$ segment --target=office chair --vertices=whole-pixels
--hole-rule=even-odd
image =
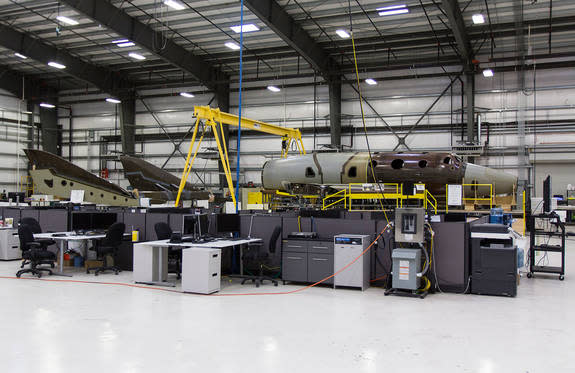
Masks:
[[[43,233],[41,227],[37,220],[31,217],[25,217],[20,220],[20,225],[26,225],[29,227],[33,234]],[[34,239],[34,241],[40,243],[45,250],[48,246],[55,245],[57,241],[47,238],[43,238],[39,239]],[[28,260],[22,260],[21,268],[30,263]],[[52,268],[54,268],[54,263],[51,263]],[[42,264],[51,264],[49,263],[39,263]]]
[[[180,279],[181,277],[181,269],[182,263],[181,256],[181,250],[176,250],[172,248],[168,248],[168,273],[177,273],[177,278]],[[154,225],[154,227],[156,234],[158,240],[166,240],[171,238],[173,232],[171,228],[167,223],[163,222],[159,222]]]
[[[26,263],[30,265],[31,268],[21,269],[15,274],[18,278],[25,273],[30,273],[37,276],[39,279],[42,275],[42,271],[48,272],[52,276],[52,269],[37,267],[42,264],[51,264],[52,268],[54,267],[54,263],[56,259],[56,255],[52,252],[47,250],[44,245],[34,240],[33,233],[30,227],[26,225],[20,225],[18,229],[19,240],[23,258]],[[25,265],[23,264],[21,268]]]
[[[243,253],[242,260],[254,263],[258,271],[258,275],[247,276],[243,276],[242,285],[251,280],[258,288],[266,280],[273,282],[274,286],[278,286],[278,281],[272,277],[264,275],[263,270],[264,270],[264,266],[267,262],[270,253],[275,253],[277,241],[281,233],[281,226],[276,226],[273,231],[269,243],[268,250],[264,251],[263,243],[253,244],[248,251]]]
[[[107,259],[108,255],[112,255],[115,258],[121,244],[125,230],[125,225],[122,223],[114,223],[109,227],[105,238],[100,241],[96,241],[96,245],[90,249],[96,251],[98,259],[103,260],[103,266],[94,268],[87,268],[85,273],[90,273],[91,270],[95,270],[95,277],[101,272],[108,270],[114,271],[117,276],[121,269],[115,266],[109,266],[107,263]]]

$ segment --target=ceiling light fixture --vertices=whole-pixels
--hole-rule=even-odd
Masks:
[[[164,4],[176,10],[184,10],[186,7],[182,4],[177,1],[173,0],[164,0]]]
[[[245,24],[242,26],[238,25],[232,26],[229,28],[232,30],[236,33],[238,33],[242,32],[246,33],[258,31],[261,29],[256,25],[254,24]]]
[[[341,29],[339,29],[335,31],[337,35],[344,39],[350,38],[350,34],[345,30]]]
[[[240,47],[237,43],[233,42],[227,42],[226,41],[225,46],[233,50],[239,50],[240,48]]]
[[[191,98],[196,97],[192,94],[187,92],[181,92],[180,95],[187,98]]]
[[[483,72],[482,71],[484,77],[493,77],[494,75],[493,70],[491,69],[484,69]]]
[[[117,39],[119,40],[114,40],[113,43],[116,44],[121,43],[125,43],[131,41],[128,39]]]
[[[117,43],[116,45],[121,48],[135,46],[135,43],[130,41],[123,43]]]
[[[57,62],[51,61],[47,63],[50,66],[59,69],[65,69],[66,67],[66,66]]]
[[[129,57],[130,57],[137,60],[145,60],[146,58],[146,57],[137,53],[132,53],[134,52],[130,53],[129,52]]]
[[[47,103],[40,103],[39,106],[46,108],[51,108],[49,109],[55,108],[55,105]]]
[[[79,22],[75,20],[65,16],[57,16],[56,19],[63,23],[74,26],[79,24]]]
[[[28,57],[24,55],[17,52],[13,54],[15,55],[15,56],[20,58],[23,59],[27,59]]]
[[[481,14],[475,14],[473,15],[472,16],[472,20],[474,24],[481,24],[485,23],[485,20],[483,15]]]
[[[386,16],[402,14],[409,13],[409,9],[406,5],[402,4],[403,5],[390,6],[379,8],[377,8],[377,9],[379,16]]]
[[[117,99],[113,98],[106,98],[105,100],[110,103],[117,104],[121,103],[121,101]]]
[[[267,89],[272,92],[280,92],[281,90],[281,89],[275,86],[271,85],[266,87],[268,88]]]
[[[369,85],[377,85],[377,81],[371,78],[367,78],[369,79],[365,79],[365,82]]]

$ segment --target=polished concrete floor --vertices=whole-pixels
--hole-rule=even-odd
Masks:
[[[575,272],[568,266],[566,279],[562,283],[554,277],[529,279],[522,277],[517,298],[448,294],[431,294],[425,300],[385,296],[381,288],[371,288],[366,291],[314,288],[291,295],[200,296],[116,285],[0,278],[0,371],[9,373],[42,371],[46,373],[87,372],[311,372],[413,372],[417,369],[433,372],[521,372],[575,372],[575,362],[571,355],[575,349]],[[255,287],[226,282],[221,294],[295,290],[296,285]],[[90,276],[76,272],[71,280],[130,283],[131,274]],[[19,262],[0,262],[0,276],[13,276],[19,266]],[[568,250],[575,251],[575,242],[570,240]],[[568,264],[575,258],[571,251],[567,257]]]

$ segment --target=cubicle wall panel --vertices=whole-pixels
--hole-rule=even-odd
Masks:
[[[126,231],[139,230],[140,241],[145,240],[146,234],[146,214],[142,213],[134,212],[135,213],[129,212],[125,212],[123,215],[123,221],[126,227]]]
[[[444,291],[451,292],[462,292],[466,289],[469,278],[469,224],[464,222],[441,222],[439,223],[432,223],[432,229],[435,231],[433,253],[433,258],[435,274],[440,288]]]
[[[37,221],[39,221],[39,210],[33,209],[22,209],[20,212],[20,219],[27,218],[32,218],[36,220]]]
[[[178,232],[182,232],[183,230],[183,215],[185,214],[179,214],[171,213],[169,214],[168,223],[169,225],[172,230],[173,231]]]
[[[254,216],[251,237],[260,238],[263,240],[263,246],[265,251],[269,251],[271,236],[276,227],[282,227],[282,217],[278,216]],[[282,241],[280,236],[275,243],[275,252],[270,252],[269,264],[272,266],[279,266],[281,262],[281,249]]]
[[[381,278],[381,281],[374,283],[381,286],[385,280],[385,276],[389,274],[392,266],[391,255],[393,232],[390,228],[384,232],[383,237],[378,240],[377,247],[373,247],[370,251],[371,261],[371,279],[376,279]],[[384,220],[378,220],[376,223],[376,234],[378,235],[387,226],[387,222]]]
[[[13,223],[15,227],[17,226],[20,220],[21,216],[21,210],[17,208],[5,208],[4,211],[4,218],[11,218],[13,219]]]
[[[313,231],[311,223],[311,218],[307,217],[302,217],[298,223],[298,217],[283,217],[283,223],[282,236],[285,240],[291,232],[309,232]]]
[[[317,232],[319,237],[331,240],[335,235],[344,234],[363,234],[374,235],[375,231],[375,222],[371,220],[343,219],[315,218],[313,220],[314,231]]]
[[[161,222],[169,223],[168,218],[168,213],[146,213],[146,227],[145,238],[147,241],[156,240],[156,235],[154,227],[156,223]]]
[[[63,209],[52,209],[48,210],[38,210],[39,215],[38,220],[43,232],[60,232],[68,230],[68,211]]]

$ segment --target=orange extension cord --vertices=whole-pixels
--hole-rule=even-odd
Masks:
[[[83,284],[91,284],[110,285],[123,286],[133,288],[137,288],[155,290],[174,293],[203,296],[219,297],[236,296],[278,295],[283,295],[299,293],[316,286],[332,278],[336,275],[342,272],[352,265],[370,250],[373,246],[390,226],[389,223],[378,235],[374,241],[359,255],[353,260],[345,266],[333,274],[321,280],[314,283],[294,290],[282,292],[243,293],[229,293],[223,294],[219,293],[215,294],[196,294],[184,293],[178,290],[161,287],[147,286],[127,283],[105,282],[74,280],[47,279],[29,278],[21,278],[10,276],[0,276],[0,279],[33,280],[37,281],[54,282],[74,283]]]

